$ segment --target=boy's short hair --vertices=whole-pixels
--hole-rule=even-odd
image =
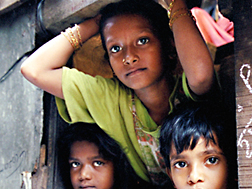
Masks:
[[[235,115],[233,111],[229,111],[224,105],[219,103],[197,102],[189,102],[182,104],[178,105],[170,115],[166,119],[163,124],[161,128],[160,135],[160,153],[164,158],[166,166],[170,169],[170,154],[172,145],[173,143],[178,155],[179,154],[187,149],[193,150],[197,144],[200,137],[204,137],[208,144],[210,142],[214,142],[214,144],[218,145],[223,152],[227,160],[229,177],[234,181],[234,178],[237,178],[237,163],[236,159],[237,154],[236,149],[236,124]],[[213,133],[217,136],[216,141],[215,139]]]
[[[166,119],[164,123],[161,128],[160,135],[160,151],[165,160],[166,166],[170,168],[170,164],[169,157],[171,149],[173,143],[178,154],[185,150],[192,150],[196,145],[200,137],[204,137],[206,139],[207,143],[212,142],[220,147],[226,156],[228,150],[235,148],[236,145],[232,146],[232,140],[235,145],[235,116],[229,113],[223,105],[211,103],[204,102],[188,102],[190,103],[181,104],[177,106],[174,110]],[[217,138],[216,142],[213,134],[216,134]]]

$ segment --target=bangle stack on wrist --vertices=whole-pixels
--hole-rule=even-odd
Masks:
[[[65,36],[72,46],[74,50],[75,51],[79,50],[82,45],[82,39],[80,34],[79,27],[76,23],[75,26],[71,28],[70,27],[65,30],[64,33],[62,30],[61,34],[64,36]],[[75,33],[77,33],[77,36],[79,37],[76,37]]]
[[[171,16],[171,12],[174,5],[174,1],[176,0],[172,0],[168,7],[168,17],[170,20]]]
[[[170,4],[169,3],[168,12],[168,18],[170,19],[169,22],[169,26],[172,31],[172,29],[173,23],[179,18],[180,18],[184,16],[188,16],[192,18],[193,18],[194,22],[195,20],[195,19],[191,13],[191,11],[186,8],[181,8],[174,11],[172,15],[171,12],[172,14],[172,9],[174,5],[175,1],[176,0],[172,0]]]

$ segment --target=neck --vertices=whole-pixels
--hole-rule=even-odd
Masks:
[[[138,91],[139,90],[135,90],[135,92],[139,99],[140,99],[147,109],[149,113],[149,114],[155,122],[158,125],[162,124],[162,123],[164,119],[168,114],[168,113],[170,110],[169,102],[170,92],[171,92],[167,81],[164,81],[155,86],[149,87],[146,89]]]

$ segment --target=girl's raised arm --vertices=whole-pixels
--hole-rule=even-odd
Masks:
[[[203,38],[202,37],[192,18],[190,16],[185,10],[186,6],[184,0],[159,0],[161,4],[165,7],[170,8],[171,12],[170,26],[173,32],[176,47],[180,62],[186,75],[188,82],[190,88],[195,94],[200,95],[207,93],[211,88],[213,83],[214,77],[214,67],[212,58]],[[165,5],[162,3],[166,3]]]
[[[74,49],[69,41],[68,36],[63,36],[65,35],[60,34],[49,41],[42,46],[37,50],[29,57],[24,62],[21,67],[21,72],[24,76],[29,81],[40,88],[60,98],[64,99],[62,88],[62,66],[64,66],[74,51]],[[100,17],[99,15],[95,17],[87,20],[78,25],[79,27],[79,33],[81,36],[82,42],[84,42],[91,37],[97,33],[99,29],[98,21]],[[77,31],[74,31],[77,36]]]

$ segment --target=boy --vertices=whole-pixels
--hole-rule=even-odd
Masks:
[[[191,188],[218,189],[237,188],[237,184],[233,182],[236,175],[236,170],[235,125],[235,116],[231,117],[222,107],[211,104],[203,103],[191,103],[189,104],[181,105],[170,114],[162,126],[160,133],[160,151],[165,161],[167,172],[174,184],[176,188],[180,189]]]

